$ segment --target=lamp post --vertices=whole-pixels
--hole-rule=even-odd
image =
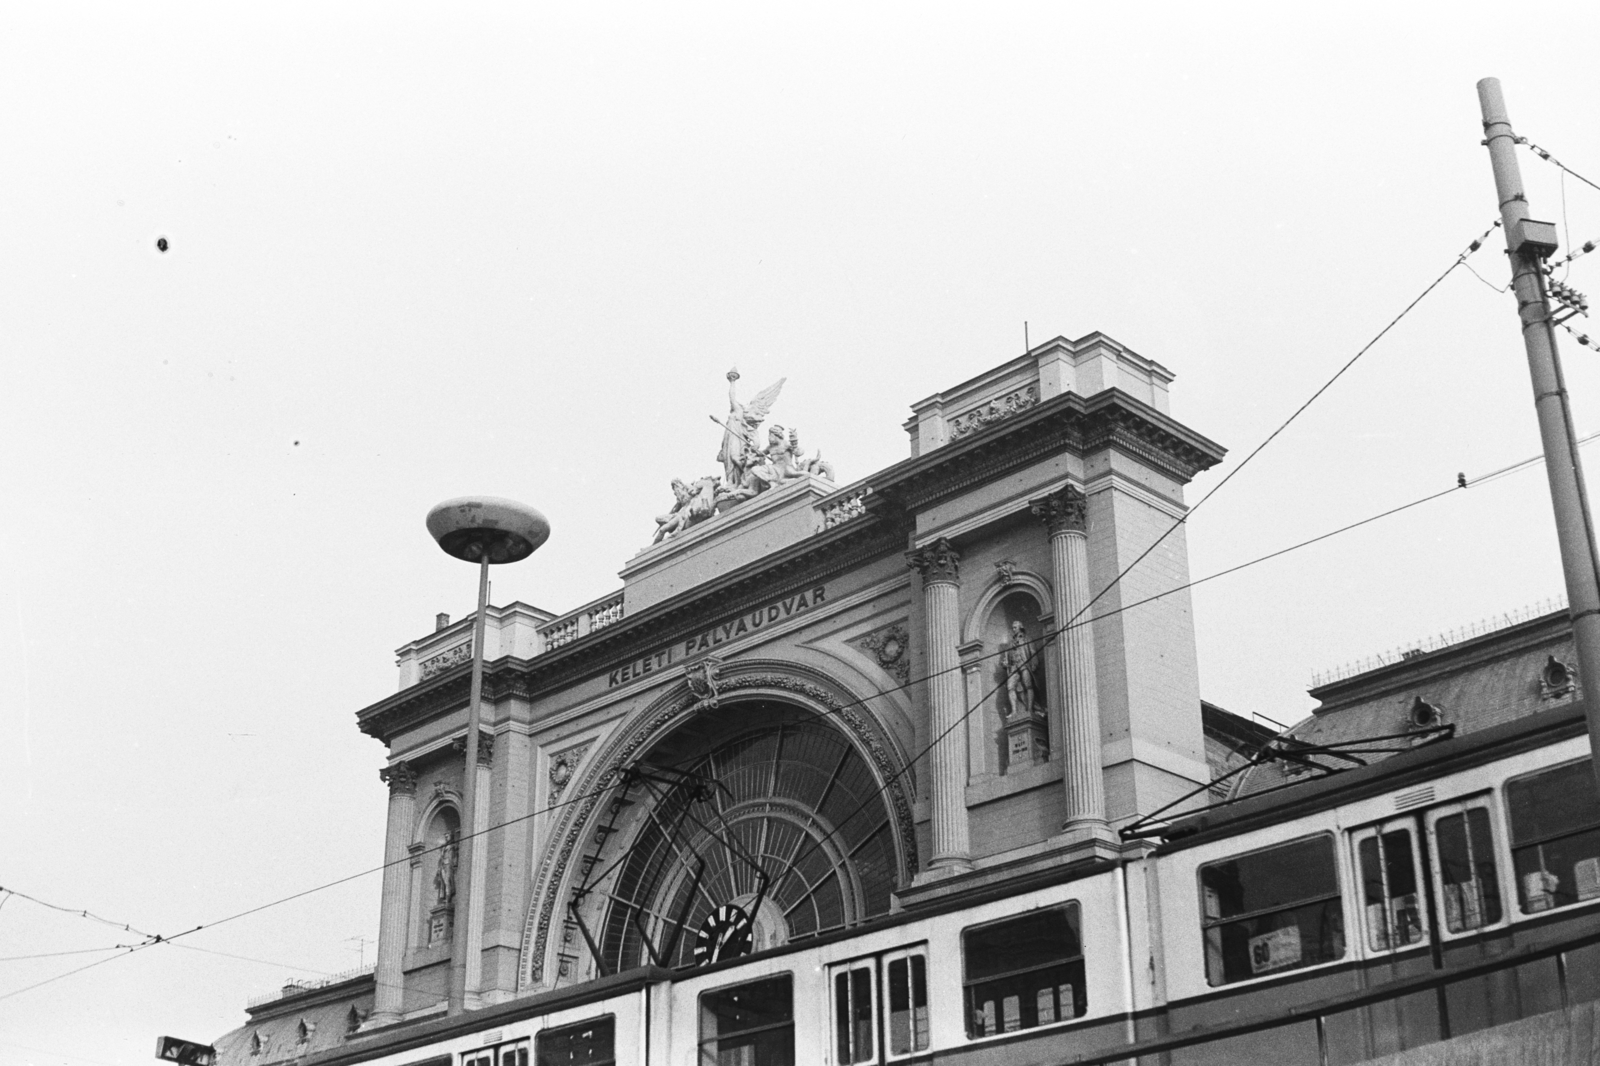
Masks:
[[[448,555],[480,565],[477,612],[474,621],[470,691],[468,704],[460,838],[458,849],[457,885],[447,1013],[455,1015],[467,1009],[469,992],[475,996],[477,982],[470,978],[481,968],[480,916],[473,913],[474,889],[474,857],[478,849],[477,781],[489,565],[516,562],[529,556],[549,538],[550,524],[539,511],[514,501],[492,497],[462,497],[441,502],[426,515],[427,530]]]

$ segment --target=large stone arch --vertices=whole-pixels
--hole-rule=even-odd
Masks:
[[[833,724],[857,750],[876,774],[890,813],[898,862],[897,880],[904,885],[918,866],[911,798],[916,793],[912,770],[899,746],[860,700],[823,672],[792,662],[772,660],[743,660],[723,665],[716,682],[716,695],[709,700],[696,695],[686,681],[679,682],[638,712],[609,739],[571,795],[580,799],[568,805],[552,831],[535,875],[522,939],[518,992],[546,980],[551,926],[562,921],[557,912],[570,891],[575,860],[594,833],[601,804],[629,766],[706,706],[766,698],[789,703]]]

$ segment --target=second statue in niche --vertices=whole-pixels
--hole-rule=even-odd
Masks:
[[[1005,674],[1009,709],[1007,717],[1031,714],[1040,709],[1037,694],[1036,671],[1039,665],[1039,647],[1028,638],[1025,626],[1021,621],[1011,621],[1011,637],[1002,648],[1000,655],[1000,665]]]

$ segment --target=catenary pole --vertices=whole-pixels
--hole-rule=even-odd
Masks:
[[[1485,78],[1477,83],[1484,127],[1512,269],[1512,280],[1531,377],[1560,548],[1596,778],[1600,788],[1600,756],[1595,749],[1600,740],[1600,564],[1597,559],[1594,527],[1578,452],[1569,398],[1560,364],[1541,260],[1554,251],[1554,241],[1529,240],[1529,209],[1515,152],[1516,143],[1497,78]]]

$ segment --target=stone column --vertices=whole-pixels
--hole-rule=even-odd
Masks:
[[[929,869],[965,870],[971,868],[969,835],[965,796],[967,776],[965,731],[962,727],[965,705],[959,658],[959,555],[947,539],[941,538],[923,549],[907,553],[908,564],[923,576],[930,713],[932,849]]]
[[[1087,623],[1090,598],[1087,562],[1087,523],[1086,496],[1071,485],[1032,504],[1032,512],[1045,523],[1051,543],[1054,624],[1058,628],[1055,687],[1060,695],[1064,736],[1057,741],[1062,754],[1068,814],[1064,828],[1104,827],[1105,813],[1101,734],[1092,627]]]
[[[416,777],[408,763],[400,762],[380,770],[380,777],[388,784],[390,792],[381,898],[379,935],[375,975],[375,1004],[367,1025],[372,1027],[400,1022],[403,1011],[403,959],[407,945],[411,903],[411,869],[407,861],[412,837],[414,833]]]

